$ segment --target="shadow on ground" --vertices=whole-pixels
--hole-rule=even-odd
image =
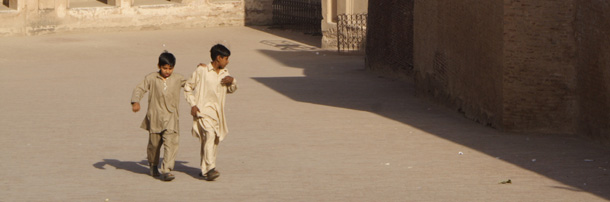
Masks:
[[[527,134],[512,134],[502,133],[490,128],[476,124],[462,117],[456,112],[451,112],[441,107],[428,107],[434,105],[414,96],[414,84],[376,76],[364,70],[363,56],[338,54],[334,52],[308,51],[306,47],[291,46],[287,49],[278,42],[260,41],[275,47],[279,50],[259,50],[262,54],[273,58],[288,67],[304,69],[305,77],[257,77],[252,79],[296,101],[371,112],[412,126],[437,136],[468,147],[563,183],[571,187],[551,187],[579,192],[588,192],[610,200],[610,179],[609,172],[610,149],[577,137],[563,136],[543,136]],[[472,127],[450,127],[450,126],[468,124]],[[454,128],[465,128],[455,132]]]
[[[321,44],[322,36],[315,36],[310,34],[306,34],[302,31],[286,29],[276,28],[272,28],[272,26],[247,26],[250,28],[261,31],[266,33],[271,34],[294,41],[307,45],[302,47],[309,47],[320,48]]]
[[[96,168],[104,170],[106,169],[105,165],[110,165],[116,169],[128,171],[136,174],[140,174],[149,175],[149,170],[148,161],[144,160],[138,162],[134,161],[123,161],[115,159],[103,159],[103,160],[92,165]],[[175,172],[182,172],[187,174],[195,178],[199,178],[198,174],[200,173],[200,169],[187,166],[185,165],[189,162],[183,161],[176,161],[174,169]]]

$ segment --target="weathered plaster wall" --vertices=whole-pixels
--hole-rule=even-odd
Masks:
[[[68,0],[20,0],[18,9],[0,12],[0,35],[33,35],[60,32],[88,31],[130,30],[153,29],[162,29],[229,26],[243,26],[245,22],[245,9],[243,0],[184,0],[180,3],[168,2],[156,5],[133,5],[132,0],[117,0],[116,5],[85,7],[70,7]]]
[[[245,0],[245,15],[246,25],[272,25],[273,8],[272,6],[273,0]]]

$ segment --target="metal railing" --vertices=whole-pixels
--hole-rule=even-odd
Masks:
[[[317,35],[321,35],[321,29],[322,11],[321,0],[273,0],[272,7],[273,5],[273,15],[272,17],[273,27],[300,30],[307,34]]]
[[[337,21],[337,41],[338,51],[342,52],[353,51],[365,51],[366,40],[367,14],[339,14]]]

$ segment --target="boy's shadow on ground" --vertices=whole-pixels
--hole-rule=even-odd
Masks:
[[[105,166],[108,165],[112,166],[116,169],[124,170],[139,174],[149,175],[149,168],[147,160],[143,160],[139,162],[133,161],[122,161],[115,159],[102,159],[104,160],[93,164],[94,168],[105,170]],[[184,165],[189,162],[183,161],[175,161],[175,166],[173,172],[182,172],[195,178],[199,178],[200,169],[191,167]],[[163,160],[161,158],[160,162]]]

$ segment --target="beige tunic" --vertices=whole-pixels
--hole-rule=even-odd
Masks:
[[[142,82],[137,85],[132,94],[131,102],[139,102],[145,93],[149,92],[148,101],[148,108],[146,116],[141,124],[141,128],[148,130],[152,133],[161,133],[164,129],[175,133],[179,133],[179,115],[178,110],[180,93],[180,89],[186,82],[185,78],[180,74],[174,73],[164,80],[162,76],[157,72],[154,72],[147,75]]]
[[[232,85],[228,86],[221,85],[221,80],[225,77],[230,75],[227,69],[223,69],[218,73],[214,72],[213,65],[209,64],[205,66],[198,66],[186,83],[184,87],[185,95],[187,101],[191,106],[197,106],[200,110],[193,122],[193,136],[200,138],[203,134],[203,131],[199,131],[198,123],[205,117],[213,119],[218,123],[216,134],[218,135],[220,141],[222,141],[228,132],[224,109],[226,94],[235,92],[237,89],[237,80],[234,79]]]

